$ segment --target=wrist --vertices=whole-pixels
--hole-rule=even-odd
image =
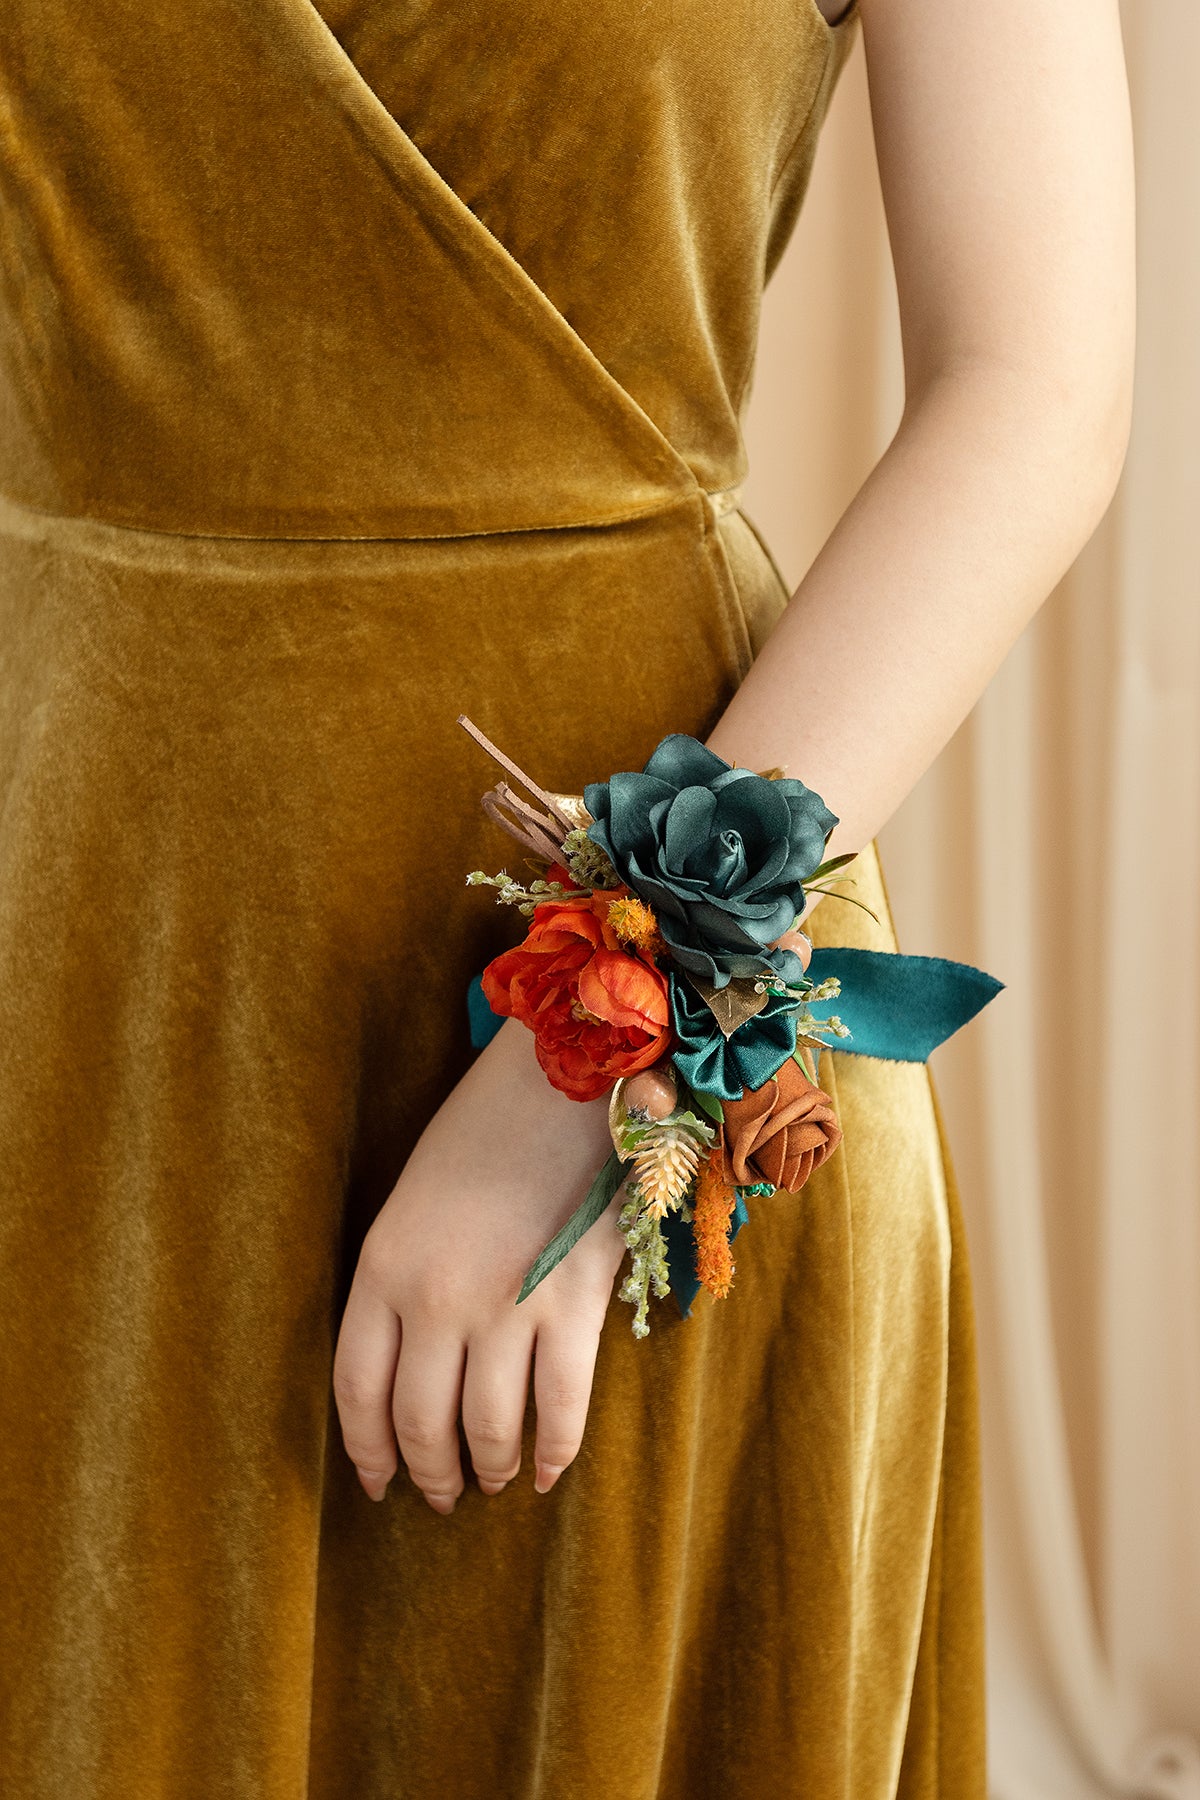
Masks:
[[[548,1128],[556,1128],[580,1142],[601,1147],[605,1154],[610,1146],[608,1123],[609,1095],[582,1102],[568,1096],[553,1085],[537,1057],[537,1041],[533,1032],[517,1018],[507,1018],[483,1055],[493,1058],[505,1095],[527,1121],[532,1110]]]

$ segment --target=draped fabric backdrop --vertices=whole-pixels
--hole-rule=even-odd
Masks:
[[[1200,1800],[1200,552],[1200,159],[1193,127],[1200,16],[1194,0],[1126,0],[1124,18],[1139,167],[1139,374],[1133,439],[1118,496],[1091,543],[1017,644],[969,719],[879,838],[903,949],[963,958],[998,974],[1008,990],[932,1059],[968,1213],[979,1319],[986,1479],[992,1790],[996,1800],[1082,1800],[1105,1794]],[[903,401],[899,337],[860,42],[834,102],[800,229],[769,290],[749,430],[752,469],[745,502],[794,584],[894,431]]]

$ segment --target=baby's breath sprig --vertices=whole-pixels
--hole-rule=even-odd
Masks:
[[[805,1009],[800,1009],[796,1015],[797,1031],[799,1035],[818,1037],[824,1034],[831,1034],[838,1038],[849,1038],[852,1034],[837,1014],[823,1019],[818,1019]]]
[[[828,1033],[841,1038],[852,1036],[851,1032],[836,1014],[823,1019],[815,1018],[810,1009],[812,1003],[836,997],[842,991],[839,977],[830,976],[818,984],[806,981],[801,985],[787,983],[779,979],[759,978],[754,981],[754,991],[775,996],[786,996],[796,1003],[796,1021],[798,1034],[813,1037]]]
[[[494,876],[477,870],[467,875],[466,884],[470,886],[489,886],[496,888],[497,903],[516,906],[523,916],[532,916],[536,905],[553,900],[587,897],[592,892],[590,888],[566,888],[560,882],[536,878],[526,887],[504,869]]]

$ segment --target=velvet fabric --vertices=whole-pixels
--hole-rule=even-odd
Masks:
[[[0,1431],[0,1791],[16,1800],[372,1800],[982,1796],[983,1776],[978,1485],[969,1286],[952,1175],[927,1068],[827,1053],[819,1067],[846,1139],[799,1196],[760,1201],[739,1240],[733,1293],[683,1320],[662,1304],[643,1343],[613,1296],[582,1453],[548,1497],[531,1489],[532,1403],[523,1474],[495,1499],[470,1484],[450,1519],[434,1513],[402,1474],[381,1506],[365,1500],[342,1450],[330,1393],[331,1351],[359,1244],[426,1118],[468,1062],[464,990],[512,930],[462,879],[503,852],[477,801],[490,776],[454,718],[463,709],[524,765],[565,790],[642,761],[668,731],[706,732],[786,601],[770,559],[728,494],[745,472],[738,420],[752,368],[759,295],[799,208],[820,123],[856,25],[827,26],[810,0],[539,0],[539,4],[272,0],[8,0],[0,13]],[[857,890],[883,921],[826,900],[813,919],[817,943],[895,947],[874,846]]]

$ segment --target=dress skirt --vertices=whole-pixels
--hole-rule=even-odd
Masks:
[[[983,1793],[978,1480],[969,1281],[954,1183],[927,1067],[825,1051],[819,1078],[835,1100],[845,1139],[800,1194],[753,1201],[728,1299],[656,1302],[643,1342],[613,1291],[581,1453],[548,1496],[532,1490],[532,1399],[522,1475],[492,1499],[469,1483],[452,1517],[436,1515],[402,1472],[378,1507],[364,1497],[342,1448],[330,1388],[331,1353],[358,1246],[429,1113],[467,1063],[467,981],[512,927],[462,881],[504,843],[477,806],[491,773],[453,720],[464,708],[520,761],[563,789],[642,760],[667,729],[704,730],[783,600],[779,582],[739,512],[715,522],[708,501],[618,530],[430,545],[214,542],[3,510],[0,1139],[3,1171],[3,1495],[8,1573],[0,1616],[8,1709],[0,1729],[6,1792],[25,1800],[291,1800],[563,1799],[958,1796]],[[870,845],[851,872],[881,922],[830,898],[812,916],[816,943],[896,948],[878,856]],[[659,595],[654,630],[688,646],[667,680],[645,676],[643,594]],[[587,657],[587,578],[609,593],[605,656]]]

